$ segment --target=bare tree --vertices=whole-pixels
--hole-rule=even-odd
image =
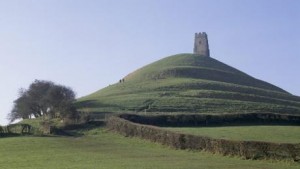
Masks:
[[[28,119],[26,118],[45,116],[52,118],[53,117],[60,117],[62,118],[68,116],[68,114],[73,114],[77,110],[73,107],[73,103],[75,100],[75,95],[74,91],[70,88],[62,85],[58,85],[52,82],[40,80],[36,80],[30,85],[28,90],[21,89],[19,93],[19,98],[14,101],[14,106],[12,110],[8,116],[9,120],[12,122],[17,119]]]

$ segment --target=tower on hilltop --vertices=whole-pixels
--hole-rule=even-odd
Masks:
[[[205,32],[201,33],[202,32],[198,33],[195,33],[194,50],[194,54],[197,54],[209,57],[210,55],[209,47],[208,42],[207,34]]]

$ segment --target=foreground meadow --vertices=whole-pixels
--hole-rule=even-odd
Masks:
[[[0,138],[0,154],[1,152],[0,165],[1,169],[54,169],[135,169],[151,169],[155,168],[162,169],[193,169],[206,168],[215,169],[219,168],[226,169],[285,169],[283,168],[300,169],[300,163],[278,161],[268,161],[262,160],[258,161],[246,160],[236,157],[226,157],[216,154],[212,154],[205,152],[196,152],[181,150],[174,150],[164,146],[135,138],[130,138],[106,131],[104,128],[92,129],[94,130],[85,131],[83,136],[73,137],[35,137],[31,136]]]

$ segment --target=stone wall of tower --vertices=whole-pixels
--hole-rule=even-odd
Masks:
[[[199,32],[201,33],[195,33],[194,50],[194,54],[202,55],[205,56],[209,57],[210,55],[208,40],[207,35],[204,31],[203,33]]]

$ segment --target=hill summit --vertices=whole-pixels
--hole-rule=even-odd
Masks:
[[[296,114],[300,114],[300,97],[291,94],[276,86],[248,75],[211,57],[209,53],[208,42],[206,33],[195,34],[194,54],[179,54],[171,56],[165,58],[145,66],[129,74],[117,83],[100,90],[78,100],[77,104],[79,108],[89,112],[158,112],[205,113],[233,113],[256,112],[268,112]]]

